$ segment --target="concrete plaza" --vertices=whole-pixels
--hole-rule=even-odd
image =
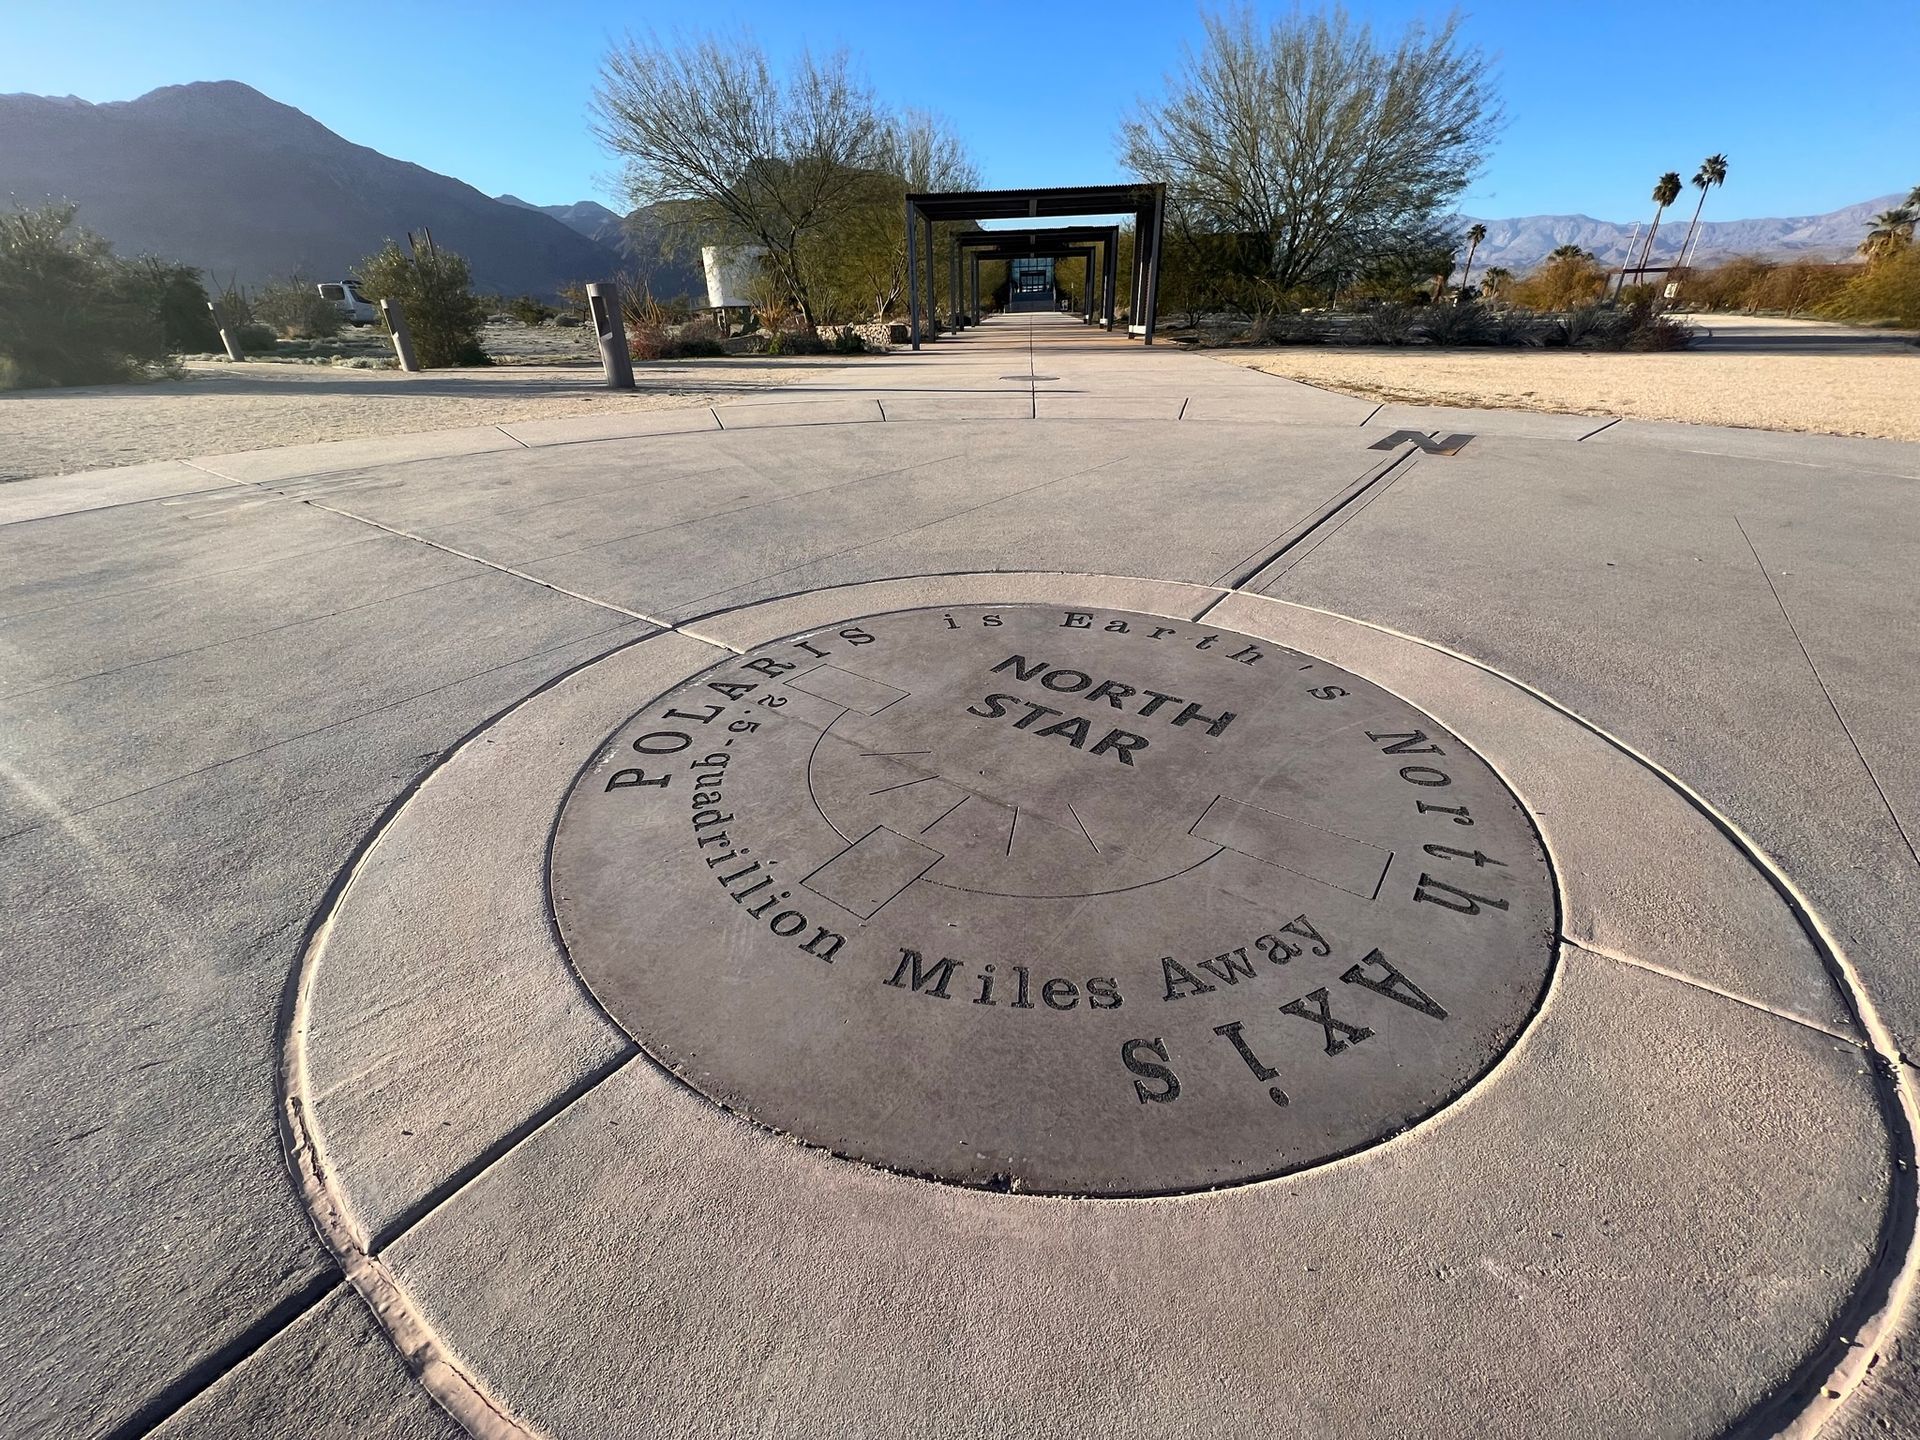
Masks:
[[[1018,316],[736,402],[202,457],[0,486],[0,943],[6,1111],[0,1431],[16,1436],[937,1435],[1561,1436],[1920,1433],[1913,1316],[1920,761],[1902,742],[1920,669],[1920,446],[1545,414],[1382,406],[1043,316]],[[764,643],[894,610],[1018,604],[1194,622],[1322,659],[1396,695],[1464,738],[1526,804],[1558,883],[1557,968],[1532,1024],[1466,1094],[1385,1142],[1277,1179],[1157,1198],[1093,1200],[964,1189],[835,1158],[720,1108],[655,1065],[580,983],[553,924],[545,868],[557,809],[602,742],[655,695]]]

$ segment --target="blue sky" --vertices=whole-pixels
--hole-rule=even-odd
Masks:
[[[126,100],[164,83],[236,78],[306,112],[349,139],[458,177],[492,194],[508,190],[536,203],[618,199],[610,161],[589,135],[588,97],[609,39],[686,22],[751,30],[774,54],[847,46],[886,100],[939,110],[968,138],[989,185],[1092,183],[1122,178],[1113,150],[1116,122],[1139,96],[1149,95],[1199,27],[1197,7],[1115,0],[1099,5],[852,3],[613,4],[600,0],[341,3],[114,0],[9,0],[0,55],[0,90]],[[1485,216],[1579,211],[1605,219],[1638,220],[1660,171],[1690,173],[1710,150],[1731,156],[1729,184],[1709,204],[1710,218],[1816,213],[1920,183],[1913,77],[1920,72],[1920,0],[1858,0],[1826,5],[1621,0],[1492,0],[1465,8],[1467,38],[1494,56],[1509,122],[1486,170],[1460,207]],[[1349,6],[1384,31],[1444,10],[1397,1]],[[389,66],[392,54],[423,58]]]

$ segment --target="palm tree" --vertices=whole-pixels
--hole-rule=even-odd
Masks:
[[[1494,266],[1485,271],[1483,290],[1490,296],[1503,293],[1512,276],[1510,270],[1504,267]]]
[[[1476,222],[1466,231],[1470,246],[1463,271],[1461,286],[1461,298],[1464,300],[1470,278],[1471,269],[1478,246],[1486,237],[1487,232],[1485,224]]]
[[[1871,261],[1904,249],[1913,239],[1917,215],[1915,208],[1900,206],[1883,212],[1871,218],[1869,234],[1859,247],[1861,253]]]
[[[1714,154],[1706,158],[1691,182],[1700,192],[1695,212],[1680,252],[1680,267],[1685,268],[1698,230],[1701,212],[1708,192],[1712,187],[1724,184],[1728,170],[1728,160],[1723,154]]]
[[[1657,182],[1651,193],[1651,197],[1656,203],[1656,210],[1644,244],[1638,269],[1642,274],[1642,280],[1650,258],[1653,245],[1663,211],[1679,197],[1683,187],[1678,172],[1666,172]]]

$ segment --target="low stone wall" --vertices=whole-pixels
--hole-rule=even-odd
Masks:
[[[815,327],[820,338],[830,343],[835,342],[844,331],[851,330],[858,334],[871,350],[884,351],[892,345],[908,343],[907,326],[896,322],[875,321],[848,325],[822,325]]]

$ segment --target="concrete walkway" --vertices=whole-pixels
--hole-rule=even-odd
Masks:
[[[1020,316],[734,403],[197,458],[0,487],[0,1009],[6,1105],[0,1432],[21,1436],[866,1435],[1879,1435],[1920,1433],[1912,1309],[1920,765],[1904,738],[1920,663],[1919,447],[1554,415],[1383,407],[1044,316]],[[688,679],[907,610],[973,621],[1016,607],[1235,640],[1340,669],[1432,718],[1484,760],[1526,808],[1558,887],[1552,978],[1536,1015],[1469,1088],[1392,1136],[1279,1178],[1145,1199],[1078,1199],[948,1185],[837,1157],[722,1108],[651,1060],[581,983],[555,927],[546,863],[556,815],[609,736]]]

